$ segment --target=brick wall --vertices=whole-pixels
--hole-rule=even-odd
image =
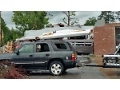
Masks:
[[[94,54],[97,55],[101,55],[105,54],[114,53],[116,44],[114,43],[116,43],[115,40],[115,27],[116,23],[115,25],[111,24],[106,24],[105,26],[99,27],[95,27],[94,32]]]

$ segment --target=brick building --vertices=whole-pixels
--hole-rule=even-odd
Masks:
[[[114,53],[115,50],[117,45],[119,44],[120,38],[119,33],[120,35],[120,23],[114,23],[110,24],[106,24],[103,26],[99,27],[95,27],[94,30],[94,54],[97,55],[101,55],[105,54]],[[117,38],[118,35],[119,38]]]

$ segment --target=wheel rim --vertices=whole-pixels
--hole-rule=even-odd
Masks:
[[[60,64],[53,64],[51,67],[51,72],[55,75],[57,75],[61,73],[62,69],[62,68]]]

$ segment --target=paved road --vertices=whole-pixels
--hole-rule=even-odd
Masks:
[[[29,77],[27,78],[32,79],[106,79],[107,78],[104,74],[99,71],[98,67],[82,66],[84,67],[70,69],[66,71],[67,72],[60,76],[51,76],[49,72],[47,71],[42,71],[38,73],[36,73],[29,75]],[[95,63],[93,63],[86,57],[84,57],[78,56],[78,61],[79,61],[83,64],[81,65],[87,64],[91,65],[95,65]]]

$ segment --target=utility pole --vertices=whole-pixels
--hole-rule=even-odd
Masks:
[[[1,10],[0,12],[0,46],[2,46],[2,42],[4,41],[2,41],[3,37],[3,33],[1,27]]]
[[[0,13],[0,46],[2,46],[2,42],[1,44],[2,40],[2,36],[1,25],[1,10]]]

